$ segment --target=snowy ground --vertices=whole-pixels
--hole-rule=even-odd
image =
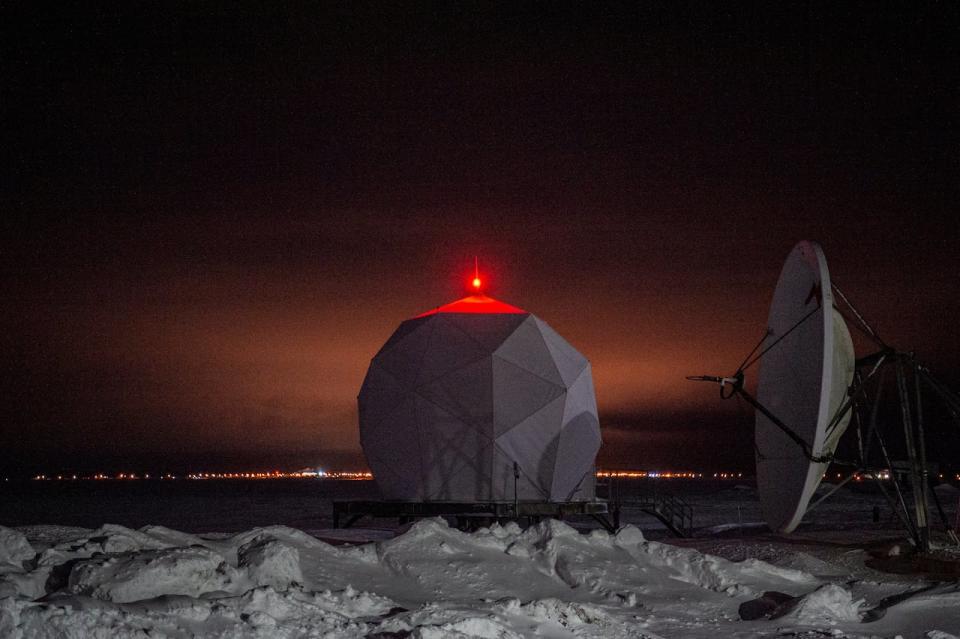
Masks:
[[[942,639],[960,635],[960,589],[955,581],[934,582],[917,576],[882,573],[865,566],[870,545],[899,534],[890,520],[872,524],[873,496],[847,490],[789,539],[772,535],[758,525],[753,490],[745,486],[714,493],[697,505],[702,528],[696,538],[666,543],[651,540],[630,524],[614,536],[599,530],[585,532],[552,520],[522,531],[515,523],[463,534],[439,520],[423,520],[405,530],[303,531],[277,525],[235,533],[187,534],[154,525],[134,530],[111,524],[94,529],[45,525],[0,528],[0,637],[302,637],[612,637],[918,637]],[[753,621],[741,620],[740,607],[772,590],[792,597],[784,603],[769,598],[757,603],[767,615]],[[929,588],[889,607],[879,606],[885,598]],[[332,545],[320,539],[373,539],[367,543]],[[635,519],[661,540],[663,533],[637,514]],[[848,524],[835,525],[841,513]]]

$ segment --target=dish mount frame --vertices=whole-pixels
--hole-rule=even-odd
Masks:
[[[827,430],[838,424],[850,411],[857,439],[857,460],[840,460],[832,454],[818,455],[807,441],[745,388],[745,370],[762,358],[763,354],[775,347],[786,335],[779,337],[754,356],[770,336],[769,330],[731,376],[699,375],[686,377],[692,381],[719,383],[721,399],[740,397],[782,431],[802,450],[804,456],[813,463],[830,463],[851,468],[850,474],[827,493],[808,505],[805,514],[811,511],[856,477],[868,476],[874,479],[920,553],[930,552],[930,501],[935,504],[946,532],[953,542],[960,545],[960,540],[950,524],[934,491],[930,490],[930,468],[927,459],[926,426],[923,413],[924,399],[929,393],[938,398],[960,428],[960,397],[939,380],[910,352],[897,350],[886,343],[838,287],[831,283],[835,301],[833,308],[877,348],[875,352],[856,360],[853,382],[847,389],[847,397],[831,418]],[[898,475],[895,462],[891,458],[883,430],[879,426],[886,370],[894,369],[899,419],[903,434],[910,488],[909,499]],[[874,444],[879,447],[886,468],[876,467],[869,462]],[[893,483],[896,499],[882,482],[881,473],[888,468]],[[864,417],[864,409],[872,391],[869,413]],[[806,315],[788,332],[810,317]]]

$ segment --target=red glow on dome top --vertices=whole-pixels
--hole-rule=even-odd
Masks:
[[[482,294],[475,294],[426,312],[416,317],[423,317],[438,313],[477,313],[500,314],[525,314],[527,311]]]

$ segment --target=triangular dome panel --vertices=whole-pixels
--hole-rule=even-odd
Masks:
[[[419,387],[417,393],[442,407],[461,420],[478,427],[482,427],[488,431],[492,438],[493,410],[492,358],[488,356],[443,375],[429,384]]]
[[[518,479],[514,477],[513,460],[506,452],[495,446],[493,457],[492,488],[493,494],[500,499],[511,499],[516,498],[522,500],[544,500],[548,498],[549,491],[535,483],[536,477],[530,477],[521,468]]]
[[[474,485],[485,485],[489,490],[490,456],[492,441],[488,434],[458,418],[433,402],[418,396],[416,401],[420,442],[423,451],[425,494],[432,499],[441,499],[443,494],[449,494],[449,486],[459,472],[477,476]]]
[[[515,426],[547,404],[564,394],[565,389],[494,355],[492,359],[493,365],[494,423],[494,431],[497,436]]]
[[[592,377],[592,367],[588,364],[576,379],[567,389],[566,402],[563,423],[567,423],[583,412],[587,412],[598,415],[595,392]]]
[[[385,370],[374,360],[371,364],[365,377],[358,399],[358,408],[361,421],[371,428],[376,428],[385,417],[397,410],[409,393],[404,389],[396,378]]]
[[[430,343],[430,339],[436,323],[436,317],[426,318],[422,323],[406,333],[403,337],[395,341],[390,348],[384,350],[375,357],[376,363],[394,376],[404,388],[412,388],[415,384],[422,365],[423,358],[426,353]]]
[[[455,313],[443,314],[444,320],[457,327],[472,339],[479,343],[484,350],[488,352],[493,351],[505,341],[530,314],[498,314],[486,315]]]
[[[598,420],[595,414],[583,411],[563,427],[560,434],[557,456],[561,463],[557,463],[557,470],[552,479],[552,493],[559,500],[569,500],[584,478],[593,471],[595,459],[601,443]]]
[[[514,427],[497,437],[497,446],[513,461],[517,462],[524,473],[549,497],[551,492],[561,430],[561,422],[564,406],[564,397],[558,397]]]
[[[391,349],[394,345],[416,329],[428,323],[430,318],[426,317],[419,317],[403,321],[385,343],[378,352],[377,356],[386,351]]]
[[[493,499],[493,490],[490,472],[494,447],[492,441],[478,449],[469,457],[462,456],[451,460],[450,464],[444,466],[442,472],[440,466],[429,469],[427,485],[430,487],[427,498],[433,500],[445,500],[452,501],[468,499],[479,501]]]
[[[551,353],[557,368],[566,385],[572,384],[580,374],[588,362],[583,356],[545,322],[539,318],[535,318],[545,342]]]
[[[374,429],[365,429],[361,433],[361,442],[371,469],[375,477],[384,477],[385,481],[377,482],[386,498],[395,499],[422,498],[418,479],[421,474],[421,447],[419,439],[416,435],[419,429],[414,398],[409,395],[394,412]]]
[[[559,386],[566,386],[554,362],[553,357],[544,340],[534,316],[528,316],[501,345],[495,350],[495,355]]]
[[[417,385],[421,386],[439,378],[450,372],[483,358],[487,353],[477,342],[469,338],[463,331],[447,322],[442,316],[438,316],[433,322],[433,328],[428,346],[421,361],[417,379]]]

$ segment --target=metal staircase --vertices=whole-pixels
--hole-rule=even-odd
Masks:
[[[626,493],[617,478],[613,477],[597,483],[598,496],[605,497],[609,503],[615,527],[619,527],[621,511],[624,507],[637,509],[658,519],[673,534],[678,537],[691,537],[693,532],[693,507],[683,499],[663,489],[655,481],[650,491]]]

